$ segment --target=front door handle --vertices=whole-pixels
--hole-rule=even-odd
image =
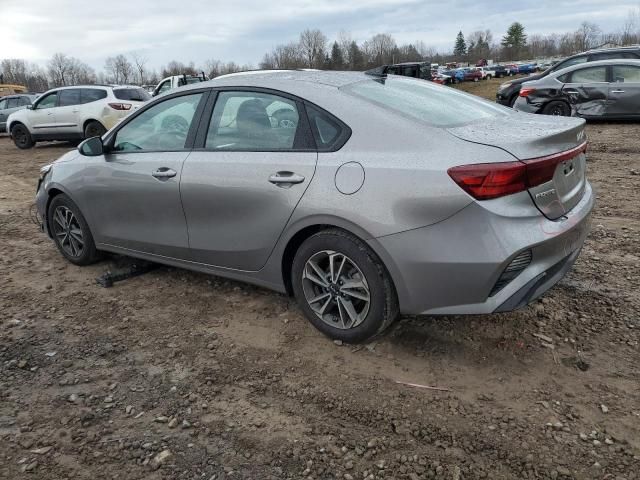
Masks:
[[[177,172],[169,168],[165,167],[161,167],[152,173],[152,176],[159,179],[166,179],[171,178],[176,176]]]
[[[610,93],[625,93],[625,91],[623,90],[614,90]]]
[[[271,175],[268,180],[271,183],[281,187],[288,188],[294,184],[298,184],[304,182],[305,177],[290,171],[281,171]]]
[[[570,94],[578,94],[580,93],[576,90],[565,90],[565,93]]]

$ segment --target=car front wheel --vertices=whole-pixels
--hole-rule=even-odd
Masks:
[[[35,144],[27,127],[21,124],[17,124],[11,128],[11,135],[13,139],[15,145],[20,149],[27,149],[32,148]]]
[[[92,234],[86,221],[76,204],[66,194],[59,194],[52,199],[49,206],[47,219],[51,235],[60,253],[73,264],[82,266],[94,263],[101,257],[96,249]]]
[[[84,138],[86,139],[94,137],[102,136],[106,131],[105,127],[101,123],[97,121],[91,121],[85,126],[84,133]]]
[[[397,317],[399,313],[397,296],[391,279],[385,267],[367,245],[356,237],[344,231],[331,229],[319,232],[306,240],[299,248],[294,258],[292,270],[292,284],[294,293],[298,303],[311,323],[320,331],[331,338],[349,343],[362,342],[385,330]]]

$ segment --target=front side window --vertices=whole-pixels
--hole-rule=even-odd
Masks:
[[[89,103],[103,99],[107,97],[107,91],[105,90],[94,88],[86,88],[81,90],[81,100],[83,104]]]
[[[601,83],[607,81],[606,73],[606,69],[605,65],[600,67],[595,67],[583,68],[579,70],[574,71],[571,75],[571,83]]]
[[[59,107],[77,105],[81,103],[81,93],[80,89],[66,89],[68,90],[63,90],[59,92]]]
[[[196,94],[185,95],[168,99],[156,104],[131,120],[118,130],[114,144],[114,151],[169,151],[184,150],[189,130],[202,95],[200,92]]]
[[[613,81],[619,83],[640,83],[640,67],[624,65],[615,65],[612,67],[613,71]]]
[[[172,81],[168,80],[164,82],[160,85],[160,86],[157,93],[158,95],[163,93],[171,89],[171,82]]]
[[[31,105],[32,101],[28,98],[30,97],[22,96],[24,97],[20,97],[20,106],[26,106]]]
[[[58,92],[54,92],[42,98],[42,100],[37,104],[36,109],[46,109],[51,108],[56,106]]]
[[[419,120],[440,127],[449,127],[461,125],[478,120],[495,118],[509,114],[509,109],[454,89],[443,89],[438,85],[419,80],[395,77],[378,79],[364,80],[340,87],[340,90],[358,97],[370,103],[404,116]]]
[[[206,148],[220,150],[257,151],[288,150],[293,148],[299,119],[298,109],[294,101],[275,95],[253,92],[220,92],[217,99],[209,126],[206,143]]]

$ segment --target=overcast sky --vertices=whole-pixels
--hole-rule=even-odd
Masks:
[[[156,68],[173,59],[200,65],[208,58],[257,65],[264,54],[278,44],[297,39],[300,31],[306,28],[319,28],[332,40],[340,30],[347,30],[360,43],[376,33],[391,33],[398,43],[422,41],[441,50],[451,50],[456,33],[460,30],[467,34],[480,29],[491,29],[498,40],[512,21],[522,22],[528,34],[574,31],[584,19],[596,23],[605,31],[619,31],[629,11],[640,4],[638,0],[378,0],[204,0],[0,0],[0,58],[23,58],[43,64],[54,52],[63,52],[79,58],[98,70],[102,70],[106,56],[139,51],[149,58],[149,67]]]

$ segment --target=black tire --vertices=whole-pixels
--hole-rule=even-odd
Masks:
[[[509,106],[513,108],[514,105],[518,98],[519,94],[520,93],[516,93],[510,98],[509,102]]]
[[[547,104],[543,107],[542,113],[546,115],[561,116],[571,116],[571,109],[569,105],[565,102],[561,101],[552,101]]]
[[[486,78],[486,80],[491,80],[492,78],[492,76],[491,75],[487,75]]]
[[[85,139],[102,136],[106,131],[105,127],[101,123],[97,121],[91,121],[86,124],[84,131],[84,137]]]
[[[393,283],[385,267],[370,248],[358,238],[345,231],[336,228],[319,232],[308,238],[299,248],[293,260],[291,281],[297,302],[311,323],[319,330],[330,338],[350,343],[362,342],[384,331],[399,316],[399,308],[397,296]],[[308,261],[317,255],[321,255],[328,251],[346,257],[359,271],[364,276],[364,280],[368,287],[369,299],[368,309],[357,325],[346,329],[339,328],[339,316],[334,317],[335,326],[318,316],[311,307],[305,295],[305,280],[303,276]],[[332,295],[329,309],[340,310],[338,306],[340,299],[334,300]],[[336,293],[350,302],[352,308],[358,303],[344,294]],[[333,286],[339,288],[338,284],[344,285],[337,277]],[[348,320],[345,307],[341,308]],[[308,285],[314,285],[306,279]]]
[[[17,148],[22,149],[27,149],[32,148],[35,144],[27,127],[22,124],[15,124],[11,129],[11,135],[14,142]]]
[[[75,203],[66,194],[59,194],[51,200],[47,213],[47,220],[49,228],[55,244],[62,255],[70,262],[76,265],[83,266],[92,264],[99,260],[101,256],[95,245],[90,229],[84,217]],[[62,224],[68,220],[69,222],[69,229]],[[78,238],[82,241],[81,249],[77,249],[80,244]],[[66,215],[68,211],[73,215]],[[62,214],[62,218],[57,216]]]

